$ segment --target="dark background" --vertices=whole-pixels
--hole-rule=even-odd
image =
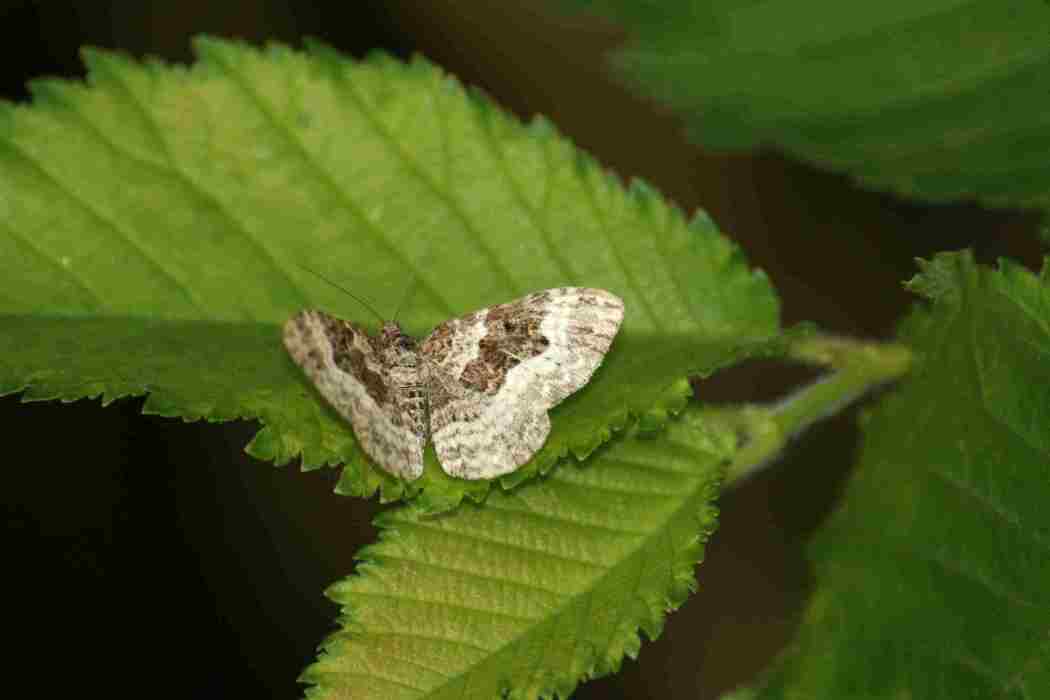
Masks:
[[[321,596],[322,588],[353,571],[353,552],[374,538],[375,503],[331,495],[335,469],[306,474],[253,461],[241,452],[256,427],[250,423],[192,424],[140,415],[141,399],[101,408],[97,401],[24,405],[10,396],[0,401],[0,432],[5,438],[2,513],[6,526],[3,565],[6,638],[5,676],[28,683],[46,698],[64,689],[128,696],[297,698],[295,678],[333,626],[337,608]],[[1039,253],[1034,214],[984,210],[972,204],[928,206],[858,189],[844,178],[769,154],[715,154],[687,144],[671,112],[632,95],[604,72],[602,55],[626,39],[620,29],[590,16],[561,17],[539,2],[512,7],[481,1],[292,3],[275,0],[224,4],[189,0],[182,2],[0,3],[0,95],[9,100],[27,100],[26,80],[45,75],[83,76],[77,48],[86,44],[189,62],[189,37],[198,33],[300,44],[302,36],[313,35],[355,57],[377,48],[405,57],[419,51],[522,118],[544,113],[574,142],[626,178],[642,176],[688,212],[703,207],[770,277],[782,298],[785,323],[812,319],[831,331],[867,337],[887,337],[912,299],[899,283],[914,274],[914,257],[971,245],[985,263],[1006,254],[1034,265]],[[664,634],[617,675],[582,685],[575,698],[711,698],[754,675],[787,642],[811,581],[801,546],[830,510],[858,451],[854,411],[823,423],[794,444],[777,466],[721,498],[722,519],[699,575],[700,591],[669,618]],[[707,400],[769,400],[811,376],[801,370],[754,363],[696,386]]]

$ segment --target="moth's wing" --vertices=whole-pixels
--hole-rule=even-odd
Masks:
[[[494,306],[438,326],[420,345],[429,396],[430,432],[442,468],[452,476],[470,479],[490,478],[511,472],[529,460],[543,445],[551,428],[547,411],[586,384],[602,361],[623,319],[624,302],[606,290],[568,287],[533,293],[510,303]]]
[[[398,375],[404,376],[404,368],[387,366],[380,339],[370,336],[359,326],[316,310],[305,310],[286,321],[283,332],[284,343],[291,356],[313,382],[322,396],[351,424],[361,447],[376,463],[390,473],[413,481],[422,474],[426,428],[424,407],[406,395],[405,381],[397,381]]]

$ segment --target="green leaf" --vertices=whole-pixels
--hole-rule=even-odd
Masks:
[[[503,695],[518,700],[569,696],[580,680],[617,671],[624,655],[635,657],[640,647],[639,628],[651,639],[660,634],[666,612],[679,606],[695,586],[694,567],[715,524],[714,499],[736,444],[735,431],[702,415],[694,405],[655,439],[632,429],[598,450],[581,469],[563,469],[511,492],[494,491],[483,506],[468,504],[450,514],[427,517],[415,504],[388,511],[377,520],[382,529],[379,542],[362,550],[357,574],[329,588],[328,595],[343,606],[342,629],[323,643],[321,658],[304,672],[303,680],[314,685],[306,694],[311,698],[491,700]]]
[[[374,328],[377,324],[357,303],[317,281],[302,265],[339,279],[389,315],[413,282],[417,288],[400,317],[407,331],[420,336],[443,320],[535,290],[570,284],[605,287],[626,299],[626,319],[610,354],[590,384],[552,412],[553,433],[534,461],[505,481],[508,486],[548,469],[567,452],[584,457],[634,413],[657,425],[689,395],[686,376],[712,371],[758,348],[777,332],[777,302],[763,274],[749,270],[737,249],[702,215],[689,221],[646,186],[635,182],[629,189],[566,141],[542,118],[524,126],[420,58],[407,65],[383,56],[353,63],[320,46],[303,54],[278,45],[260,49],[204,38],[195,44],[201,60],[189,68],[135,62],[109,53],[86,51],[89,86],[59,81],[36,81],[32,106],[0,105],[0,256],[19,261],[0,281],[0,394],[24,390],[26,399],[100,397],[105,401],[149,392],[145,411],[190,419],[258,418],[265,425],[248,447],[253,455],[282,464],[302,454],[304,468],[346,462],[338,491],[368,496],[380,487],[386,500],[422,491],[431,509],[450,508],[467,492],[479,499],[489,487],[446,478],[430,452],[424,479],[407,487],[371,465],[356,448],[351,429],[324,403],[280,347],[280,325],[300,308],[319,307]]]
[[[938,255],[909,286],[930,298],[905,321],[901,333],[916,355],[914,374],[867,419],[861,462],[840,507],[810,548],[817,572],[816,588],[794,645],[758,697],[767,698],[1017,698],[1043,698],[1050,687],[1050,375],[1050,260],[1039,277],[1009,261],[994,269],[976,265],[968,252]]]
[[[1050,130],[1044,116],[1050,106],[1050,45],[1045,38],[1050,22],[1050,3],[1039,0],[1006,3],[933,0],[914,2],[843,3],[832,0],[794,0],[642,3],[623,0],[564,0],[566,5],[603,14],[624,25],[631,38],[612,58],[616,71],[639,91],[676,108],[696,142],[715,149],[751,149],[773,145],[803,160],[852,175],[866,185],[931,200],[970,198],[1001,205],[1044,205],[1050,201]]]

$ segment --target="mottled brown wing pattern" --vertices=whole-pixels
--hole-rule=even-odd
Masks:
[[[543,445],[551,428],[547,411],[587,383],[608,350],[623,320],[624,302],[606,290],[568,287],[542,291],[441,324],[421,343],[420,352],[429,401],[430,431],[441,466],[450,475],[470,479],[490,478],[509,473],[529,460]]]
[[[419,354],[413,340],[401,334],[383,333],[372,338],[360,327],[318,311],[306,310],[291,318],[284,326],[284,343],[291,356],[313,382],[320,393],[351,425],[362,449],[385,470],[410,480],[422,475],[424,446],[427,439],[425,387],[421,379]]]

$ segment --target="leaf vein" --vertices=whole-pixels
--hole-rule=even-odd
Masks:
[[[639,598],[639,594],[649,556],[648,548],[641,543],[636,548],[641,552],[641,560],[638,566],[638,574],[634,583],[629,593],[624,596],[620,605],[617,617],[621,619],[625,617],[624,609],[628,608],[635,599]],[[605,653],[612,645],[618,626],[616,623],[610,624],[610,634],[604,646]]]
[[[362,678],[371,681],[378,681],[410,690],[418,694],[426,693],[426,689],[409,684],[402,681],[395,680],[389,677],[380,675],[370,669],[367,673],[360,671],[346,670],[341,668],[331,672],[337,675],[347,677],[353,677]]]
[[[985,511],[990,513],[1028,537],[1041,547],[1050,551],[1050,543],[1042,539],[1035,530],[1025,528],[1020,520],[1019,516],[1000,504],[995,502],[977,490],[973,485],[953,476],[936,469],[931,464],[925,464],[924,467],[926,471],[952,487],[982,507]]]
[[[679,276],[679,266],[672,263],[669,252],[666,247],[666,243],[671,234],[672,229],[676,221],[675,210],[665,211],[666,223],[663,231],[658,234],[655,230],[650,232],[650,237],[654,240],[656,249],[678,298],[682,300],[684,308],[689,317],[694,323],[698,321],[692,303],[690,303],[691,297],[686,291]],[[691,229],[686,235],[695,235]]]
[[[386,554],[377,554],[375,558],[379,559],[415,563],[433,569],[482,579],[502,584],[508,584],[527,590],[545,594],[558,599],[563,598],[564,594],[544,587],[509,578],[504,578],[488,574],[484,574],[473,571],[466,570],[406,556]]]
[[[390,653],[389,651],[384,651],[383,655],[386,660],[390,660],[405,664],[411,665],[423,670],[423,671],[431,673],[443,679],[447,679],[451,676],[443,671],[405,656]]]
[[[414,521],[399,521],[398,526],[410,526],[439,533],[443,536],[454,536],[471,541],[493,546],[507,548],[525,552],[531,555],[546,557],[560,561],[601,570],[605,570],[609,567],[604,564],[582,560],[551,552],[547,550],[534,548],[523,545],[481,536],[476,534],[444,528],[435,527]],[[485,507],[490,507],[487,503]]]
[[[378,631],[368,630],[359,637],[351,637],[357,641],[364,641],[369,638],[373,639],[384,638],[396,638],[417,639],[425,642],[451,645],[463,647],[487,655],[493,652],[489,649],[460,639],[423,634],[413,631]]]
[[[361,590],[354,591],[354,595],[359,598],[368,598],[415,603],[430,607],[449,608],[456,610],[484,615],[491,615],[508,619],[516,622],[535,623],[537,618],[526,617],[506,612],[481,608],[461,603],[456,603],[445,601],[425,599],[408,596]]]
[[[1007,585],[993,581],[982,575],[951,562],[943,557],[922,555],[916,551],[915,556],[922,560],[929,562],[943,569],[947,574],[959,576],[976,584],[983,588],[995,598],[1009,602],[1021,607],[1041,608],[1039,603],[1029,600]]]
[[[1018,670],[1008,679],[1004,686],[1003,690],[1007,692],[1020,687],[1025,674],[1029,672],[1035,663],[1039,662],[1050,648],[1050,629],[1048,629],[1043,642],[1035,647],[1027,659],[1023,662]]]
[[[689,480],[695,479],[696,475],[694,471],[687,469],[677,469],[669,468],[663,464],[654,464],[622,458],[609,457],[604,459],[610,463],[632,469],[670,475],[674,477]]]
[[[536,685],[542,685],[542,671],[547,666],[546,660],[551,648],[551,642],[555,637],[557,630],[557,623],[562,619],[558,616],[551,616],[546,624],[547,632],[545,639],[539,646],[539,653],[534,655],[534,661],[527,677],[533,680]]]
[[[135,92],[127,84],[118,71],[112,71],[111,75],[132,107],[138,113],[155,140],[170,172],[191,191],[216,212],[228,223],[231,229],[242,237],[252,248],[260,253],[272,271],[285,281],[288,288],[304,303],[306,298],[301,289],[294,281],[283,266],[279,265],[277,259],[265,245],[239,220],[222,203],[220,199],[187,174],[179,165],[167,143],[163,131],[153,115]],[[154,166],[120,147],[87,118],[85,114],[73,104],[66,105],[91,130],[98,139],[109,146],[112,151],[119,153],[133,161],[150,167]],[[193,90],[190,95],[196,94]]]
[[[632,497],[645,496],[650,496],[654,498],[664,499],[675,498],[679,496],[678,492],[653,489],[644,489],[636,487],[627,488],[600,483],[582,482],[566,480],[559,480],[559,483],[565,484],[568,487],[586,491],[592,491],[620,495],[627,495]]]
[[[0,142],[6,145],[14,155],[37,173],[76,206],[86,213],[88,217],[114,233],[128,245],[148,265],[164,278],[198,311],[205,317],[204,308],[194,297],[188,288],[176,278],[115,222],[96,210],[63,183],[40,163],[12,141],[6,140]]]
[[[13,239],[21,243],[37,257],[54,269],[60,272],[93,301],[96,307],[103,307],[103,301],[72,269],[61,264],[34,243],[31,238],[17,231],[4,222],[0,221],[0,228]]]
[[[989,680],[1005,689],[1008,683],[1008,679],[1001,677],[997,672],[982,661],[971,654],[962,652],[956,649],[951,653],[951,657],[961,665],[982,677]]]
[[[599,228],[616,260],[618,266],[623,273],[627,283],[633,292],[636,299],[640,302],[653,326],[661,331],[664,327],[659,316],[655,311],[638,280],[626,264],[620,249],[610,234],[608,219],[597,201],[597,194],[593,180],[603,175],[596,166],[581,174],[585,197],[599,224]]]
[[[575,285],[577,278],[569,262],[554,243],[552,233],[544,221],[540,220],[534,208],[526,200],[517,182],[513,177],[507,164],[505,153],[497,141],[491,125],[492,117],[476,109],[475,119],[480,122],[479,128],[484,136],[483,140],[491,156],[502,172],[512,198],[525,214],[527,219],[539,235],[548,255],[558,267],[566,280]],[[549,182],[549,175],[545,174],[545,181]]]
[[[358,93],[352,81],[348,80],[345,73],[341,71],[340,75],[343,84],[347,87],[345,94],[349,95],[360,113],[391,152],[395,156],[406,166],[406,170],[429,189],[448,209],[460,222],[463,229],[472,239],[493,270],[498,273],[512,292],[516,295],[520,295],[522,291],[509,271],[497,257],[465,212],[457,199],[449,192],[438,186],[419,164],[408,155],[393,136],[381,123],[378,116],[368,104],[366,99]],[[444,105],[438,99],[435,109],[440,119],[444,119]]]
[[[247,98],[260,112],[276,132],[282,135],[286,142],[295,149],[301,161],[315,173],[319,181],[332,191],[348,210],[360,223],[362,231],[366,233],[400,265],[418,280],[419,287],[442,309],[450,315],[455,312],[448,301],[443,298],[435,287],[427,282],[417,267],[376,228],[345,189],[339,186],[328,171],[320,164],[314,156],[292,132],[285,123],[278,119],[263,99],[240,72],[226,62],[217,59],[218,65]]]
[[[556,524],[560,527],[572,526],[591,531],[601,531],[631,537],[645,537],[649,532],[616,527],[572,519],[554,514],[536,510],[528,510],[517,508],[508,508],[487,504],[486,506],[498,511],[516,514],[526,518]]]

